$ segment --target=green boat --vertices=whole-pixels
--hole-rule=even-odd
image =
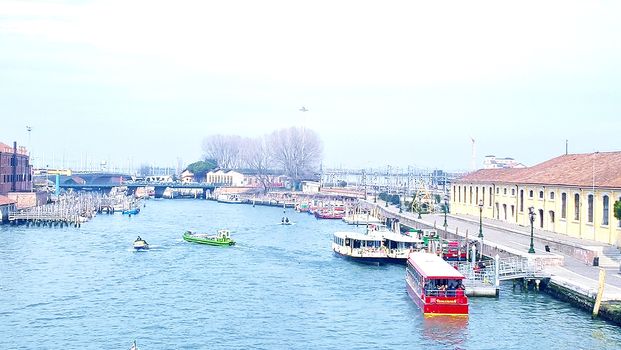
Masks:
[[[186,231],[183,235],[183,239],[186,241],[196,243],[217,246],[230,246],[235,244],[235,241],[230,238],[230,230],[218,230],[217,234],[213,235],[201,233],[194,233],[190,231]]]

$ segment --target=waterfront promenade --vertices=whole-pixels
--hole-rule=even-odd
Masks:
[[[534,229],[534,242],[535,254],[529,254],[530,238],[530,227],[525,227],[483,218],[483,242],[486,247],[497,247],[518,256],[543,258],[555,261],[562,261],[562,264],[550,264],[545,267],[545,271],[551,274],[551,282],[569,289],[585,296],[594,298],[598,288],[598,276],[601,267],[606,270],[606,276],[603,300],[608,301],[621,301],[621,275],[619,271],[618,250],[614,247],[598,242],[574,238],[547,231]],[[447,231],[465,238],[467,230],[469,240],[476,240],[479,232],[479,218],[468,216],[455,216],[447,214]],[[394,206],[385,207],[385,203],[378,201],[377,206],[383,210],[429,227],[435,227],[439,230],[444,230],[444,213],[424,214],[420,220],[416,213],[399,213],[399,209]],[[593,256],[599,256],[600,266],[593,266]],[[550,246],[550,253],[545,250],[545,245]],[[608,257],[602,254],[609,253]]]

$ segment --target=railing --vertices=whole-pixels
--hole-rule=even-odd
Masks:
[[[525,278],[545,278],[551,276],[544,271],[544,261],[540,259],[533,259],[514,257],[508,258],[498,259],[498,268],[496,272],[496,261],[484,263],[461,262],[453,264],[466,278],[465,283],[469,285],[479,284],[488,285],[494,284],[496,280],[500,281],[507,280]]]

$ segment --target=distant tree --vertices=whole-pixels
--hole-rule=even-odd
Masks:
[[[266,194],[271,188],[273,181],[273,175],[271,171],[273,168],[273,158],[268,145],[267,138],[264,136],[255,139],[247,138],[242,141],[242,157],[244,166],[253,171],[263,190]]]
[[[203,140],[202,147],[204,159],[214,159],[220,168],[231,169],[240,167],[242,162],[242,137],[234,135],[210,135]]]
[[[617,220],[621,220],[621,200],[616,200],[614,204],[614,216]]]
[[[304,176],[312,175],[317,170],[322,157],[322,144],[318,135],[315,131],[301,127],[292,127],[290,128],[278,130],[269,135],[269,144],[275,164],[284,170],[286,175],[291,177],[296,187]]]
[[[218,163],[213,159],[209,159],[205,161],[198,161],[188,165],[187,169],[194,174],[195,179],[201,179],[205,177],[206,173],[216,168]]]

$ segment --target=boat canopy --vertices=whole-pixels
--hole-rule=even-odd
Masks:
[[[440,257],[434,254],[423,252],[414,252],[409,254],[408,261],[422,276],[428,279],[463,279],[466,277]]]
[[[379,235],[375,235],[356,232],[335,232],[333,236],[344,239],[348,238],[350,239],[362,241],[381,241],[383,236]]]
[[[382,232],[384,239],[389,240],[396,242],[413,243],[423,243],[423,241],[415,237],[408,236],[398,233],[390,231],[386,231]]]

